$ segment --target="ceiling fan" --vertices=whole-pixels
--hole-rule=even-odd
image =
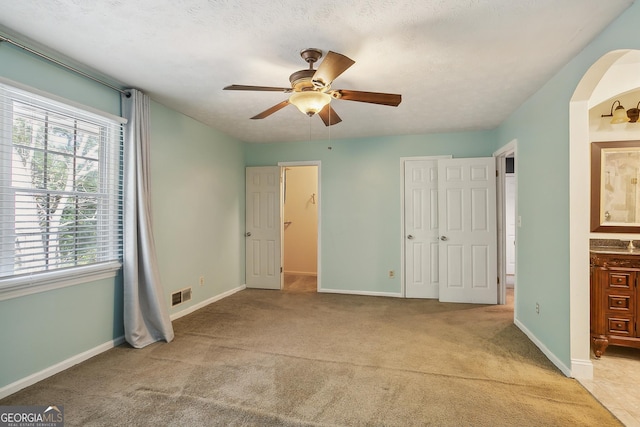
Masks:
[[[285,107],[290,104],[294,104],[299,110],[310,117],[316,114],[320,116],[326,126],[334,125],[342,121],[330,104],[332,99],[363,102],[391,106],[398,106],[401,101],[401,95],[375,92],[367,92],[343,89],[332,89],[331,85],[335,79],[356,62],[341,54],[329,51],[315,71],[312,66],[324,55],[321,50],[313,48],[301,50],[300,55],[309,65],[309,69],[300,70],[293,73],[289,78],[292,87],[276,87],[237,85],[226,86],[223,90],[266,91],[272,91],[290,93],[290,97],[251,118],[252,119],[263,119]]]

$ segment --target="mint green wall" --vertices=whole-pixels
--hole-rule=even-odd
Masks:
[[[0,301],[0,340],[3,344],[0,350],[0,388],[114,339],[123,335],[122,308],[122,291],[121,280],[106,279],[8,300]]]
[[[168,307],[170,292],[189,286],[193,287],[193,301],[176,307],[171,312],[181,310],[244,284],[244,171],[243,144],[153,101],[151,107],[151,179],[154,228],[161,277]],[[122,308],[122,279],[117,277],[23,297],[0,301],[0,388],[110,341],[123,335]],[[116,115],[120,115],[120,93],[69,72],[2,42],[0,46],[0,76],[13,80]],[[200,287],[198,281],[200,276],[205,276],[205,285]]]
[[[503,145],[517,138],[518,212],[522,219],[522,225],[517,231],[518,246],[517,263],[517,306],[518,319],[552,352],[566,365],[570,367],[569,300],[569,102],[577,85],[590,66],[606,53],[613,50],[627,48],[640,48],[638,25],[640,21],[640,3],[636,2],[622,15],[551,79],[498,128],[498,144]],[[535,301],[540,303],[540,315],[535,314]]]
[[[492,131],[478,132],[384,137],[342,140],[268,144],[246,144],[245,157],[247,166],[275,165],[279,162],[321,160],[321,235],[321,264],[320,269],[321,281],[323,289],[388,293],[401,293],[400,273],[402,268],[400,261],[402,240],[401,231],[401,157],[446,155],[450,154],[456,157],[483,157],[492,155],[495,144],[495,135]],[[396,278],[388,278],[388,270],[396,271]]]
[[[48,92],[115,115],[120,115],[120,94],[112,89],[96,83],[88,79],[82,78],[60,67],[45,61],[3,41],[0,45],[0,76]]]
[[[167,303],[170,307],[170,293],[192,286],[192,301],[173,307],[170,312],[175,313],[244,284],[244,187],[245,173],[242,143],[196,121],[154,102],[152,103],[151,120],[152,145],[151,149],[152,203],[153,224],[161,278]],[[205,282],[201,287],[199,283],[200,276],[204,276]]]
[[[0,301],[0,388],[123,335],[122,310],[122,287],[120,278],[102,280],[8,300]],[[49,64],[5,43],[0,43],[0,76],[85,104],[116,115],[120,114],[120,94],[88,80],[76,77],[56,66]]]

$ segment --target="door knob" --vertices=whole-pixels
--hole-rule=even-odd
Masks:
[[[411,240],[414,239],[414,236],[410,234],[408,236],[407,234],[407,239]]]
[[[253,234],[250,232],[246,232],[245,235],[247,237],[249,237]]]
[[[445,236],[441,236],[440,239],[442,241],[446,241],[449,239]]]

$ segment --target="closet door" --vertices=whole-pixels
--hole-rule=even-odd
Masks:
[[[282,263],[281,245],[280,192],[280,167],[275,166],[271,167],[246,167],[246,225],[245,229],[246,249],[246,284],[248,288],[281,289]]]
[[[437,196],[438,188],[437,158],[428,160],[408,160],[404,162],[404,217],[405,231],[404,235],[405,249],[405,297],[410,298],[438,298],[439,291],[438,276],[438,200]]]
[[[495,158],[470,158],[438,160],[438,203],[440,238],[439,247],[439,300],[446,302],[496,304],[498,295],[497,282],[497,241],[496,218],[496,177]]]

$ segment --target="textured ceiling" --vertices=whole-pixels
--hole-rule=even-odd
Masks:
[[[341,0],[92,0],[0,0],[0,29],[4,35],[39,46],[88,70],[101,73],[126,87],[140,88],[155,100],[241,140],[251,142],[294,141],[489,129],[498,125],[551,76],[631,4],[633,0],[360,0],[345,2]],[[260,121],[248,119],[288,97],[284,93],[223,91],[222,87],[233,84],[287,87],[290,73],[308,67],[298,53],[307,47],[336,51],[357,62],[334,81],[333,88],[403,94],[403,101],[397,108],[334,99],[332,106],[344,122],[326,128],[319,117],[308,118],[291,105]]]

